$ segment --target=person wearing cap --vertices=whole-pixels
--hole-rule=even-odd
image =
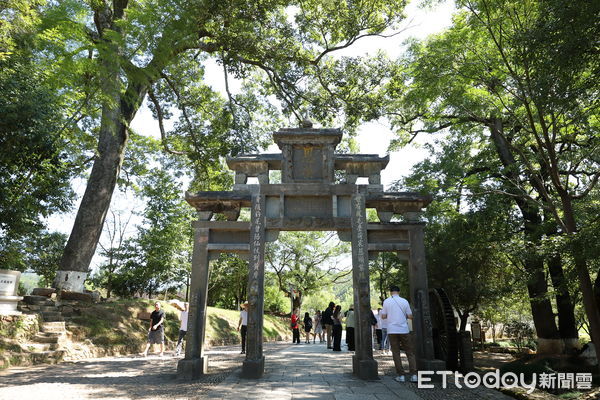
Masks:
[[[183,345],[183,341],[185,337],[187,332],[188,318],[188,313],[189,303],[184,303],[184,308],[181,312],[180,317],[180,324],[179,335],[177,344],[176,349],[176,356],[179,356],[181,353]]]
[[[392,295],[385,300],[381,311],[382,319],[387,322],[387,335],[390,345],[396,371],[399,375],[394,379],[398,382],[405,382],[404,371],[400,354],[401,347],[405,352],[408,358],[410,379],[411,382],[417,382],[416,360],[409,329],[408,320],[413,318],[412,312],[409,304],[407,300],[399,296],[399,286],[392,285],[389,289]]]
[[[239,332],[241,327],[241,354],[245,354],[245,349],[247,329],[248,317],[247,310],[248,302],[246,301],[241,305],[242,309],[240,312],[240,317],[237,329]]]

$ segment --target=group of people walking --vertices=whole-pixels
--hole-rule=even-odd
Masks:
[[[416,361],[409,321],[413,318],[411,309],[407,300],[399,296],[399,287],[394,285],[389,288],[391,296],[384,300],[382,307],[377,309],[377,315],[370,314],[370,321],[374,327],[379,350],[387,352],[390,348],[396,371],[398,375],[395,380],[403,383],[406,379],[401,357],[401,350],[405,351],[408,359],[409,369],[409,379],[412,383],[417,381],[416,368]],[[330,302],[328,306],[323,312],[317,311],[313,319],[307,311],[302,322],[302,328],[305,334],[305,343],[310,343],[311,330],[314,344],[318,334],[321,344],[325,341],[322,335],[326,336],[327,349],[335,351],[341,351],[341,343],[344,317],[346,324],[346,343],[349,351],[355,351],[355,322],[354,311],[352,307],[342,315],[341,305]],[[293,343],[300,344],[300,323],[299,310],[295,309],[291,316],[291,324]]]
[[[395,379],[399,382],[404,382],[406,378],[404,372],[400,351],[405,350],[409,365],[409,380],[414,383],[417,379],[416,372],[416,362],[409,322],[413,318],[411,309],[407,300],[399,296],[399,287],[394,285],[390,288],[390,296],[383,303],[376,316],[371,314],[379,349],[385,351],[390,347],[397,375]],[[293,333],[293,343],[300,344],[300,328],[304,330],[305,343],[310,343],[311,335],[314,344],[318,336],[320,343],[327,342],[327,349],[341,352],[342,324],[344,318],[346,323],[346,340],[348,351],[355,351],[355,339],[354,335],[355,325],[354,311],[352,307],[343,315],[340,306],[331,301],[324,311],[317,311],[313,317],[306,311],[301,325],[298,308],[292,313],[290,326]],[[159,344],[161,356],[164,350],[164,313],[159,302],[155,302],[155,309],[151,314],[147,345],[142,355],[146,356],[151,344]],[[248,318],[247,308],[248,302],[242,304],[237,330],[241,332],[241,354],[245,353]],[[183,340],[187,332],[188,316],[188,306],[186,302],[181,314],[181,321],[178,341],[175,354],[179,355],[182,349]]]
[[[300,324],[299,310],[295,309],[291,316],[291,324],[293,343],[300,344],[300,330],[304,330],[305,339],[305,343],[310,343],[311,333],[312,335],[313,343],[316,343],[316,338],[319,337],[319,343],[323,343],[327,342],[327,348],[336,351],[341,351],[342,321],[343,317],[341,314],[341,306],[331,302],[328,307],[323,312],[316,311],[315,316],[311,317],[308,311],[306,312],[302,321],[302,328]],[[350,319],[353,330],[353,313],[350,308],[351,317],[347,317],[347,326]],[[354,350],[354,343],[352,339],[352,345],[349,344],[349,350]]]

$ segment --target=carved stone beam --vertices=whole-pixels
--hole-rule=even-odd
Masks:
[[[239,171],[236,171],[235,173],[234,184],[238,185],[239,184],[246,184],[247,182],[248,176],[245,174]]]
[[[223,212],[223,214],[227,220],[228,221],[237,221],[239,217],[240,213],[240,208],[237,208],[237,209],[226,211]]]
[[[380,173],[376,173],[378,174],[373,174],[369,175],[369,184],[376,185],[381,185],[381,178]]]
[[[377,214],[380,221],[384,223],[388,223],[392,221],[391,220],[394,214],[393,211],[383,211],[379,209],[377,209]]]
[[[197,211],[198,219],[201,221],[210,221],[213,215],[213,212],[211,211],[199,211],[198,213]]]
[[[416,222],[420,221],[421,212],[417,211],[418,212],[413,211],[409,211],[404,213],[404,218],[406,222]]]
[[[345,179],[347,184],[355,184],[359,176],[360,175],[354,174],[346,174],[346,179]]]

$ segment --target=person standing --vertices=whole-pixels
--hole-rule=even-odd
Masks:
[[[413,318],[411,309],[407,300],[399,296],[399,286],[392,285],[390,288],[391,296],[384,301],[382,311],[382,319],[387,322],[387,334],[390,345],[395,367],[398,375],[395,379],[398,382],[405,382],[404,370],[402,364],[400,353],[401,348],[405,351],[408,359],[410,379],[411,382],[417,382],[416,360],[409,329],[408,320]]]
[[[387,354],[389,350],[389,340],[387,336],[387,327],[388,321],[385,319],[381,318],[380,321],[381,321],[382,335],[382,350],[384,354]]]
[[[299,321],[299,317],[298,314],[299,310],[295,309],[292,314],[291,317],[291,327],[293,335],[293,343],[298,344],[300,344]]]
[[[303,321],[304,329],[306,338],[304,343],[309,344],[310,342],[310,333],[313,326],[312,323],[312,319],[309,314],[310,313],[306,312]]]
[[[355,320],[353,307],[350,307],[347,313],[346,318],[346,342],[348,347],[348,351],[355,351]]]
[[[375,326],[375,333],[377,340],[378,350],[382,350],[382,337],[381,308],[378,308],[376,317],[377,322]]]
[[[332,330],[333,324],[332,315],[334,310],[335,304],[334,302],[330,302],[328,308],[322,312],[322,324],[325,330],[327,341],[327,349],[332,349]]]
[[[315,343],[317,335],[319,337],[320,341],[320,343],[323,343],[323,335],[322,320],[321,311],[317,310],[314,318],[313,327],[313,343]]]
[[[240,312],[240,316],[237,329],[239,332],[241,327],[241,354],[245,354],[245,350],[247,330],[248,318],[247,310],[248,302],[245,302],[241,305],[242,309]]]
[[[148,341],[145,350],[140,354],[146,357],[149,349],[151,345],[156,344],[160,344],[160,356],[163,356],[164,350],[164,329],[163,325],[164,321],[164,312],[161,308],[160,302],[156,302],[154,305],[155,309],[151,314],[150,321],[151,322],[150,327],[148,331]]]
[[[332,316],[333,326],[332,324],[333,340],[333,351],[341,351],[341,346],[342,326],[342,322],[341,305],[336,305]]]
[[[184,310],[181,311],[180,318],[180,327],[178,340],[176,348],[176,356],[179,356],[181,353],[183,342],[187,332],[188,316],[189,303],[185,302],[184,305]]]

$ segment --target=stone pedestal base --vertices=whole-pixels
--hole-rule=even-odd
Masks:
[[[244,360],[241,373],[241,378],[253,379],[257,379],[262,377],[264,373],[264,364],[265,360],[264,356],[257,360]]]
[[[352,359],[353,365],[353,374],[359,378],[365,380],[378,380],[378,362],[372,359],[359,360],[355,354]]]
[[[19,315],[22,313],[16,309],[19,301],[24,299],[23,297],[17,296],[6,296],[0,295],[0,315]]]
[[[207,373],[208,367],[208,356],[198,358],[190,359],[182,359],[178,362],[177,369],[177,380],[190,380],[199,379],[203,375]]]
[[[417,361],[418,369],[424,371],[441,371],[446,370],[446,365],[445,361],[436,359],[418,359]]]

